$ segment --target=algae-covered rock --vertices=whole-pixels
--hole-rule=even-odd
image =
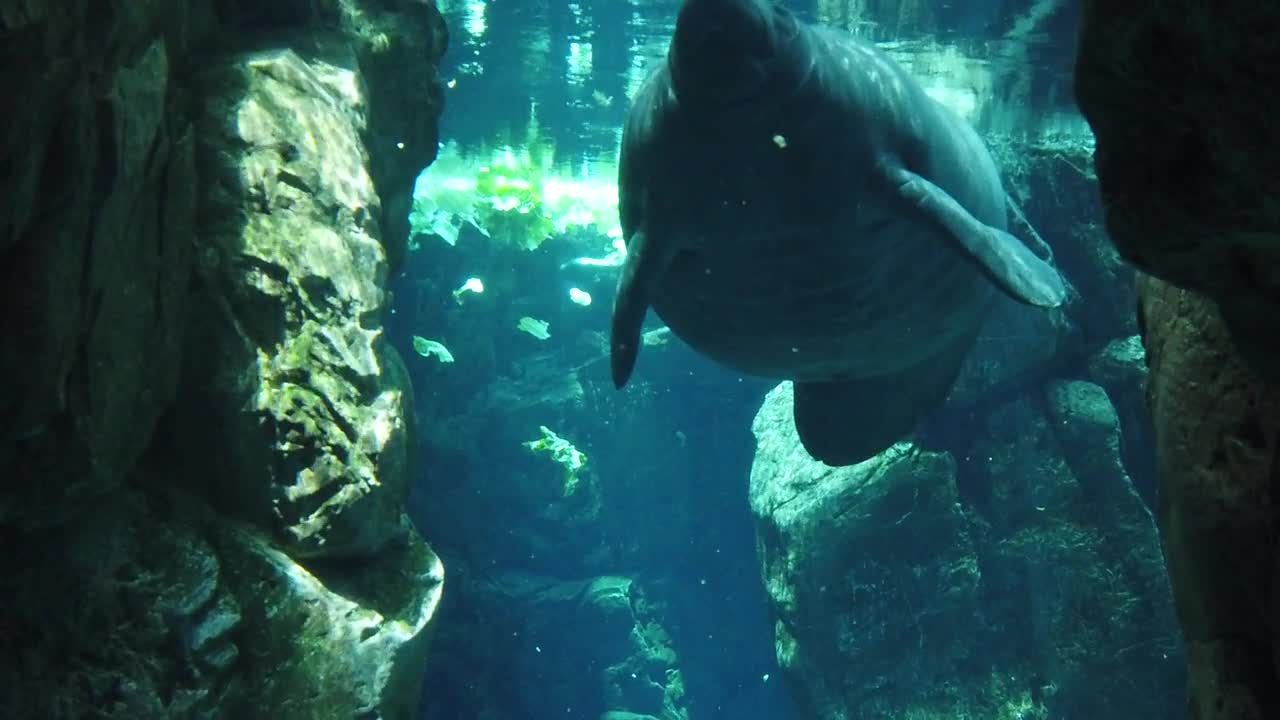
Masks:
[[[284,49],[234,57],[205,74],[203,85],[210,94],[202,137],[202,166],[208,177],[204,213],[212,218],[200,246],[200,318],[187,350],[190,363],[180,432],[193,453],[209,447],[222,448],[211,461],[192,468],[192,481],[227,512],[282,531],[278,537],[295,555],[328,556],[370,553],[396,539],[405,492],[408,450],[405,388],[390,371],[378,319],[385,306],[386,257],[377,234],[379,199],[369,173],[361,134],[365,123],[362,85],[352,57],[336,53],[334,61],[310,60]]]
[[[1252,720],[1275,717],[1280,708],[1277,696],[1276,648],[1280,648],[1275,590],[1280,582],[1274,539],[1280,530],[1276,512],[1276,450],[1280,433],[1280,389],[1256,375],[1237,352],[1216,303],[1201,294],[1148,277],[1139,281],[1144,341],[1150,364],[1150,406],[1155,428],[1160,476],[1159,521],[1166,544],[1170,577],[1188,647],[1191,706],[1196,720]]]
[[[256,533],[227,528],[217,539],[229,591],[239,599],[244,626],[253,630],[244,637],[239,669],[242,684],[241,697],[252,707],[271,708],[271,718],[333,720],[362,717],[404,720],[413,719],[427,653],[430,628],[441,596],[443,568],[435,553],[413,534],[406,534],[403,542],[384,548],[379,557],[364,562],[363,567],[324,567],[323,577],[312,573]]]
[[[953,703],[955,690],[935,681],[938,677],[957,678],[957,668],[971,666],[979,649],[980,569],[970,525],[959,502],[954,461],[946,454],[919,450],[903,442],[854,467],[832,468],[810,458],[798,441],[791,415],[791,385],[785,382],[769,394],[753,425],[759,447],[751,475],[750,500],[755,519],[765,586],[775,618],[777,658],[807,718],[899,717],[909,707]]]
[[[1153,426],[1146,402],[1147,369],[1145,353],[1139,335],[1114,339],[1087,359],[1087,378],[1103,387],[1114,406],[1121,423],[1122,457],[1134,484],[1149,506],[1155,507],[1157,480]]]
[[[786,382],[770,393],[755,420],[757,451],[750,492],[765,583],[776,622],[777,657],[806,718],[991,718],[1114,717],[1164,719],[1179,716],[1182,700],[1168,689],[1182,686],[1181,654],[1158,538],[1150,512],[1132,487],[1119,456],[1119,421],[1102,387],[1084,382],[1058,382],[1046,392],[1047,415],[1026,395],[984,409],[970,446],[930,452],[904,442],[861,464],[835,469],[810,459],[795,436]]]

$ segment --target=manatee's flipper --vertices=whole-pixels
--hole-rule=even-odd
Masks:
[[[617,286],[612,317],[610,350],[612,378],[616,387],[621,388],[626,384],[634,368],[641,340],[640,333],[648,309],[653,288],[671,260],[670,250],[653,246],[650,236],[642,231],[635,233],[627,244],[627,254]]]
[[[934,220],[957,245],[997,286],[1014,299],[1027,304],[1044,307],[1057,307],[1065,300],[1066,292],[1063,280],[1055,269],[1037,256],[1020,240],[1006,232],[982,223],[946,192],[925,178],[900,166],[887,170],[900,198]]]
[[[955,381],[973,338],[965,338],[957,343],[952,350],[890,376],[827,382],[793,382],[795,425],[803,445],[814,458],[832,466],[852,465],[874,456],[907,436],[926,415],[941,406]]]

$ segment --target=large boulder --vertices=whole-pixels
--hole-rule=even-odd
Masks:
[[[750,490],[765,584],[776,621],[777,657],[806,718],[958,717],[1023,718],[1126,716],[1161,720],[1178,716],[1183,662],[1153,517],[1131,484],[1120,458],[1119,421],[1103,388],[1085,381],[1052,382],[1040,402],[1024,395],[985,410],[980,431],[967,447],[933,451],[904,442],[855,467],[832,468],[812,460],[799,444],[790,415],[790,385],[783,383],[768,396],[756,419],[757,452]]]
[[[767,398],[755,425],[759,446],[751,478],[750,504],[755,515],[764,584],[774,613],[777,658],[807,719],[898,717],[917,700],[920,707],[943,703],[947,688],[932,679],[954,676],[957,665],[965,665],[979,644],[978,629],[980,569],[969,522],[960,508],[954,461],[946,454],[922,452],[902,442],[869,461],[847,468],[831,468],[811,459],[795,437],[790,412],[790,384],[783,384]]]
[[[1280,128],[1272,121],[1277,109],[1273,90],[1280,78],[1280,50],[1271,39],[1280,29],[1280,7],[1272,3],[1227,4],[1188,0],[1167,0],[1151,3],[1125,3],[1085,1],[1075,71],[1075,97],[1097,136],[1096,164],[1108,229],[1120,253],[1139,268],[1176,285],[1196,290],[1224,303],[1225,318],[1265,370],[1273,368],[1265,348],[1276,329],[1275,318],[1280,302],[1280,210],[1273,200],[1280,171]]]
[[[1150,369],[1148,394],[1158,455],[1160,519],[1190,662],[1192,711],[1197,719],[1274,717],[1279,713],[1276,629],[1280,615],[1273,600],[1276,574],[1275,553],[1265,549],[1275,533],[1273,487],[1277,415],[1275,341],[1280,294],[1280,208],[1274,201],[1280,168],[1273,88],[1280,77],[1280,51],[1270,39],[1280,27],[1280,7],[1273,3],[1229,4],[1174,0],[1152,3],[1107,3],[1085,2],[1076,65],[1075,94],[1097,137],[1097,166],[1109,230],[1121,254],[1152,276],[1142,281],[1139,315]]]
[[[1149,397],[1159,455],[1160,491],[1159,520],[1165,539],[1171,580],[1189,653],[1192,713],[1196,720],[1250,720],[1280,716],[1280,675],[1275,660],[1280,649],[1276,595],[1280,574],[1274,542],[1280,527],[1275,509],[1277,448],[1280,443],[1280,389],[1261,380],[1239,357],[1215,303],[1200,293],[1181,289],[1152,277],[1140,282],[1141,314],[1150,373]]]
[[[130,4],[130,12],[106,12],[89,32],[94,4],[83,0],[63,3],[4,3],[0,10],[0,90],[8,108],[0,128],[0,157],[5,157],[0,216],[0,440],[0,523],[32,527],[59,525],[89,509],[122,484],[148,446],[157,423],[173,400],[178,378],[197,210],[194,131],[173,72],[185,60],[172,54],[188,42],[187,2]]]
[[[362,137],[365,121],[363,87],[354,57],[337,44],[328,59],[305,58],[289,49],[257,52],[220,61],[203,77],[205,119],[201,122],[204,230],[199,243],[199,278],[193,327],[189,336],[187,381],[175,432],[195,456],[203,446],[221,450],[189,467],[191,482],[227,512],[266,527],[280,527],[279,540],[296,555],[369,555],[404,531],[399,518],[407,491],[408,449],[405,382],[375,320],[386,309],[386,256],[378,235],[379,198],[369,172]]]
[[[0,134],[6,204],[0,210],[0,373],[0,534],[7,548],[0,566],[0,633],[11,661],[0,683],[0,716],[18,718],[411,717],[441,587],[440,561],[409,526],[404,513],[412,403],[405,371],[380,342],[388,252],[405,239],[381,213],[382,195],[407,197],[413,186],[409,166],[434,157],[440,86],[434,67],[444,47],[438,11],[413,0],[332,0],[271,4],[192,0],[103,3],[0,2],[0,92],[11,101]],[[396,85],[413,88],[413,98],[396,98]]]
[[[251,708],[270,708],[271,718],[306,720],[374,717],[386,720],[415,719],[435,617],[443,589],[443,567],[437,555],[413,533],[358,568],[304,567],[261,534],[227,527],[214,540],[223,566],[227,601],[236,603],[240,631],[250,636],[242,642],[236,692],[228,704]]]

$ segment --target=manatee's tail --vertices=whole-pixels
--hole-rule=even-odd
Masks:
[[[641,341],[641,329],[649,306],[652,289],[670,261],[669,251],[654,247],[649,236],[642,230],[633,235],[627,244],[627,255],[616,290],[611,329],[611,366],[613,382],[618,389],[625,386],[634,369]]]
[[[859,463],[881,452],[909,435],[922,419],[942,406],[963,365],[964,360],[977,334],[977,328],[957,339],[941,352],[889,376],[822,382],[794,382],[794,420],[801,442],[812,457],[831,466],[844,466]]]

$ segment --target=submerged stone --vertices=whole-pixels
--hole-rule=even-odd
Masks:
[[[1081,381],[1050,384],[1048,417],[1026,396],[985,408],[970,448],[928,451],[904,442],[859,465],[835,469],[809,459],[794,433],[786,382],[769,394],[755,420],[757,451],[749,489],[764,579],[774,617],[777,657],[806,718],[965,717],[1003,718],[1101,717],[1119,712],[1131,718],[1171,718],[1180,712],[1181,650],[1158,539],[1150,512],[1132,486],[1119,457],[1119,419],[1101,387]]]

